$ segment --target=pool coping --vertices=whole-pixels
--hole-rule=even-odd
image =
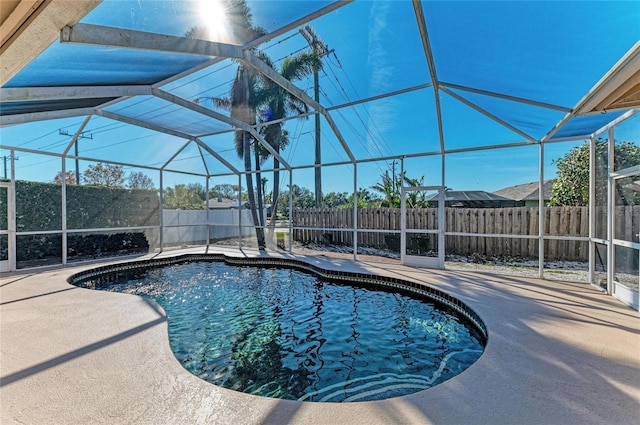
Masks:
[[[219,250],[228,256],[289,258],[334,271],[389,276],[423,284],[448,293],[473,309],[484,321],[491,334],[484,352],[477,362],[461,374],[437,386],[406,396],[374,402],[336,403],[300,402],[263,398],[227,390],[206,383],[183,369],[169,348],[166,318],[158,307],[135,296],[82,289],[69,285],[66,280],[73,274],[120,261],[13,274],[0,278],[0,353],[0,423],[114,423],[119,424],[186,423],[306,424],[449,423],[482,424],[532,423],[549,424],[633,424],[640,413],[640,318],[636,312],[587,285],[463,272],[414,269],[393,264],[231,250]],[[206,253],[200,249],[162,254],[154,258]]]

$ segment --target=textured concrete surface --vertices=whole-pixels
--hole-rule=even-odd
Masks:
[[[0,423],[14,424],[334,424],[636,424],[640,415],[640,316],[630,308],[586,285],[448,271],[418,270],[391,264],[296,256],[323,267],[367,271],[413,279],[443,289],[463,300],[483,318],[489,330],[489,342],[481,359],[463,373],[436,387],[408,396],[383,401],[339,404],[327,403],[307,403],[261,398],[226,390],[204,382],[181,367],[169,348],[166,317],[161,307],[135,296],[76,288],[66,283],[67,276],[96,265],[89,265],[7,275],[0,278]]]

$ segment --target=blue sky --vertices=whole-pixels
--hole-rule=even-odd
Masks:
[[[640,37],[640,2],[423,2],[438,81],[511,95],[571,108]],[[320,81],[322,105],[328,107],[431,82],[411,1],[357,1],[310,23],[333,52],[325,59]],[[330,113],[357,159],[438,151],[440,147],[433,89],[429,88],[334,111]],[[479,151],[448,155],[445,164],[446,186],[459,190],[493,190],[538,179],[538,146]],[[81,156],[160,166],[186,142],[181,139],[94,116],[85,130],[94,138],[80,140]],[[193,25],[203,26],[219,18],[208,19],[198,1],[143,1],[107,0],[87,16],[83,22],[182,36]],[[446,150],[522,142],[524,137],[490,119],[446,93],[439,92]],[[451,89],[455,95],[461,96],[534,138],[541,138],[563,116],[563,112]],[[83,121],[82,117],[1,128],[2,144],[61,152],[70,138],[59,134],[59,128],[74,133]],[[236,67],[228,60],[174,83],[167,89],[189,99],[205,96],[226,96]],[[254,15],[254,23],[272,31],[331,2],[259,1],[247,1]],[[189,114],[166,114],[174,108],[155,99],[133,99],[111,107],[110,111],[163,121],[170,120],[172,126],[196,125]],[[292,141],[282,156],[294,166],[313,163],[313,119],[290,121],[286,126]],[[60,169],[60,159],[18,153],[18,178],[50,181]],[[408,158],[405,163],[409,177],[425,176],[425,185],[439,185],[442,171],[440,157]],[[276,61],[307,46],[306,40],[295,30],[260,47]],[[349,166],[329,167],[323,174],[323,191],[350,191],[353,187],[353,169]],[[344,161],[348,158],[324,119],[322,123],[323,157],[324,162]],[[358,187],[371,187],[389,166],[390,160],[359,165]],[[238,168],[243,167],[233,150],[232,134],[228,133],[203,139]],[[171,165],[174,169],[205,172],[197,148],[190,144]],[[548,144],[545,151],[545,178],[551,178],[556,173],[551,161],[583,141]],[[637,118],[619,128],[615,139],[640,141],[640,122]],[[313,170],[295,171],[294,184],[313,188]],[[172,175],[165,177],[165,186],[196,179]],[[209,173],[224,172],[224,168],[212,158],[207,158]],[[295,83],[311,95],[311,79]],[[237,183],[237,177],[215,178],[212,184],[226,182]],[[78,46],[63,46],[62,58]],[[230,41],[222,38],[218,22],[216,41]],[[148,172],[155,182],[159,184],[156,172]],[[60,60],[62,69],[74,64]],[[285,172],[282,184],[288,184],[288,176]],[[73,161],[69,161],[66,169],[73,169]]]

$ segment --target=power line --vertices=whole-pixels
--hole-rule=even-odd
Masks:
[[[378,143],[378,136],[374,135],[367,124],[358,112],[358,109],[354,106],[352,108],[358,119],[363,125],[375,146],[380,156],[385,156],[382,147],[386,148],[388,153],[392,154],[392,152],[384,139],[380,133],[379,139],[384,143]],[[329,69],[348,102],[352,101],[350,97],[341,83],[339,79],[331,67],[329,65]],[[370,120],[375,126],[375,122],[366,109],[365,110]]]
[[[369,118],[372,125],[375,129],[379,135],[380,139],[387,150],[391,155],[392,153],[390,147],[378,127],[376,122],[373,118],[368,111],[368,109],[363,107],[365,113]],[[333,55],[336,60],[338,64],[338,68],[342,71],[347,81],[353,90],[353,91],[358,98],[361,98],[358,93],[353,83],[348,74],[344,69],[336,53],[333,51]]]

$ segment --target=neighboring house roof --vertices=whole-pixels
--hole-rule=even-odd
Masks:
[[[504,188],[493,192],[493,194],[517,201],[522,201],[539,200],[539,192],[538,188],[539,184],[538,182],[534,182],[530,183],[522,184]],[[552,187],[554,180],[550,179],[543,182],[543,200],[550,200],[552,195]]]
[[[511,199],[491,193],[483,191],[455,191],[449,190],[445,192],[445,202],[458,201],[481,201],[497,202],[504,201],[513,201]],[[427,201],[437,201],[438,194],[436,193],[427,197]]]
[[[515,206],[516,201],[484,191],[457,191],[447,190],[445,193],[445,207],[462,208],[503,208]],[[426,197],[429,202],[438,203],[437,194]]]
[[[226,198],[216,198],[208,200],[208,209],[223,209],[238,208],[238,201]]]

